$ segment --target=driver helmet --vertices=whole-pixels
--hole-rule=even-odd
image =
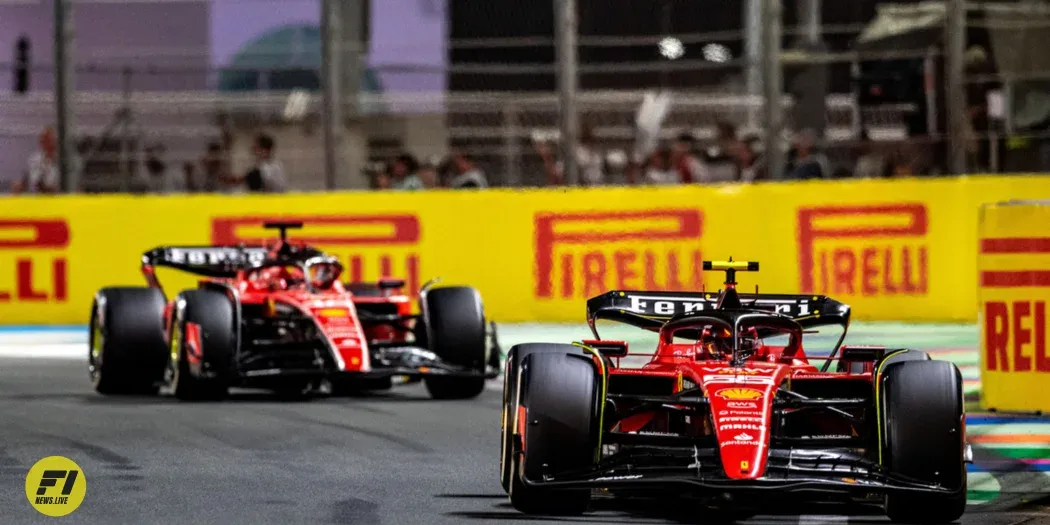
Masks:
[[[320,289],[328,289],[334,284],[339,277],[342,270],[339,265],[331,262],[321,262],[311,265],[308,270],[310,281],[313,287]]]
[[[709,355],[717,359],[721,359],[726,358],[732,354],[731,334],[729,330],[723,327],[718,328],[709,326],[703,329],[700,342],[704,351]]]

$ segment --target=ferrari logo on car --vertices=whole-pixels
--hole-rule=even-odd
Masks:
[[[741,461],[740,464],[740,469],[741,471],[745,471],[749,470],[750,466],[749,465],[749,461]]]
[[[762,397],[762,392],[754,389],[746,388],[731,388],[729,389],[723,389],[716,393],[716,395],[724,399],[731,400],[754,400]]]

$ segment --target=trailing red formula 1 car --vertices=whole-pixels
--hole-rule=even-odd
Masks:
[[[419,314],[413,314],[413,301],[401,292],[404,280],[383,278],[376,283],[340,283],[343,268],[338,260],[308,246],[288,242],[287,229],[303,227],[301,223],[271,223],[265,227],[280,230],[280,240],[271,247],[220,246],[155,248],[143,254],[142,269],[149,286],[103,288],[97,293],[92,307],[88,368],[96,390],[103,394],[157,394],[162,386],[171,386],[175,396],[185,400],[223,397],[231,387],[263,388],[294,396],[326,390],[336,394],[391,388],[395,375],[423,381],[433,397],[447,399],[473,398],[482,393],[487,379],[498,376],[500,353],[493,328],[488,332],[480,295],[474,288],[424,286],[419,295]],[[173,268],[204,277],[197,287],[167,299],[156,275],[159,267]]]
[[[717,293],[612,291],[587,301],[588,320],[596,339],[570,344],[523,344],[512,347],[506,360],[500,479],[514,507],[529,514],[560,514],[584,512],[593,489],[603,489],[616,496],[688,497],[724,516],[738,519],[757,513],[756,503],[770,504],[781,497],[797,500],[862,500],[883,503],[890,519],[903,522],[948,523],[962,516],[966,503],[966,463],[973,460],[965,438],[962,380],[956,365],[914,350],[842,346],[850,316],[850,307],[825,296],[737,293],[735,272],[758,270],[757,262],[704,262],[705,270],[726,271],[725,289]],[[660,335],[655,354],[630,354],[651,358],[640,367],[621,366],[628,353],[627,342],[600,340],[595,322],[602,319],[627,323]],[[821,369],[811,363],[803,348],[803,334],[825,325],[840,325],[843,332]]]

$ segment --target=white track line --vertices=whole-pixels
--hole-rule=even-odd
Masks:
[[[845,516],[835,516],[813,515],[805,515],[799,516],[798,523],[800,525],[820,525],[843,524],[849,524],[849,517]]]
[[[17,345],[0,344],[0,358],[50,359],[61,359],[65,360],[78,359],[87,359],[87,346],[85,343],[75,344],[39,344]]]

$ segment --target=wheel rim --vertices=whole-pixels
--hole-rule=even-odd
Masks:
[[[98,320],[99,317],[96,309],[92,313],[88,361],[89,359],[89,373],[91,380],[97,386],[100,380],[103,361],[105,338],[103,328]]]
[[[172,379],[171,383],[173,390],[178,388],[178,384],[180,377],[180,365],[179,367],[181,344],[181,329],[177,318],[172,324],[172,330],[170,350],[170,364],[172,371]]]

